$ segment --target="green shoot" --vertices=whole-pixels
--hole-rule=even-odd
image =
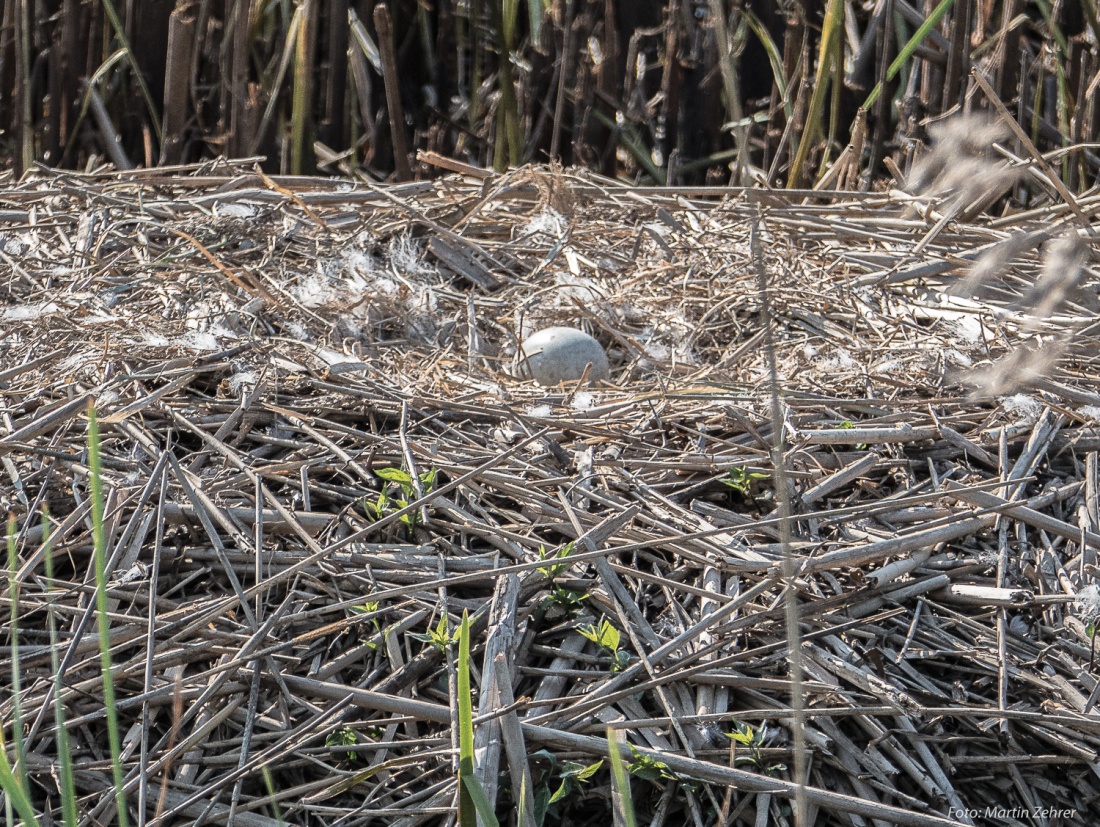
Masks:
[[[359,614],[374,615],[379,611],[380,601],[375,601],[365,600],[363,603],[351,606],[350,611],[354,614]],[[377,616],[371,616],[369,621],[374,630],[375,634],[383,634],[383,629],[380,621]],[[377,643],[366,639],[361,638],[361,641],[373,649],[377,647]]]
[[[831,77],[833,85],[838,83],[837,77],[842,67],[843,40],[841,36],[843,27],[844,5],[840,0],[828,0],[822,26],[817,71],[812,90],[806,124],[790,167],[788,177],[788,187],[793,188],[799,185],[811,147],[821,129],[822,113]]]
[[[619,142],[630,154],[641,168],[648,174],[655,184],[662,186],[666,183],[665,171],[654,163],[652,153],[633,124],[625,120],[613,120],[601,112],[593,111],[595,118],[617,136]]]
[[[574,762],[563,762],[560,774],[560,784],[555,792],[550,797],[547,803],[552,804],[567,798],[592,779],[602,766],[602,759],[594,763],[586,765]]]
[[[653,783],[666,782],[675,782],[685,789],[694,792],[698,790],[699,784],[693,780],[682,777],[673,772],[666,763],[639,751],[632,745],[628,745],[633,757],[628,767],[630,774]]]
[[[554,586],[545,599],[546,609],[554,609],[568,617],[575,615],[583,608],[582,601],[588,598],[589,594],[562,587]]]
[[[558,560],[568,557],[572,552],[574,548],[574,542],[570,541],[552,554],[548,553],[544,545],[540,545],[539,554],[540,560]],[[544,567],[538,567],[537,571],[544,575],[548,580],[552,581],[561,574],[568,568],[568,564],[563,562],[556,562]]]
[[[516,167],[522,162],[523,137],[520,108],[514,81],[512,60],[516,42],[517,21],[519,4],[518,0],[500,0],[499,6],[494,6],[494,14],[499,8],[500,18],[494,21],[497,25],[497,37],[499,54],[498,77],[499,102],[497,108],[496,141],[493,166],[497,172],[504,172],[509,166]]]
[[[840,422],[837,426],[838,429],[848,430],[857,428],[851,420],[847,420],[847,419]],[[866,450],[868,446],[862,443],[856,445],[856,450]]]
[[[666,763],[647,755],[640,753],[633,745],[629,745],[633,759],[629,766],[630,774],[651,782],[663,781],[676,781],[678,777],[670,771]]]
[[[417,490],[410,473],[402,469],[392,468],[383,468],[375,471],[376,476],[384,480],[398,484],[406,501],[411,502],[416,498]],[[435,484],[438,471],[434,468],[419,475],[421,489],[425,495],[430,493]]]
[[[1090,622],[1086,628],[1086,632],[1090,639],[1090,652],[1089,671],[1091,671],[1095,661],[1096,637],[1096,626],[1095,622]]]
[[[577,631],[583,636],[595,643],[602,650],[611,656],[613,662],[612,671],[617,672],[625,668],[629,663],[630,658],[629,654],[619,648],[621,637],[620,633],[606,618],[602,618],[598,626],[594,624],[588,624],[578,627]]]
[[[124,53],[132,69],[141,94],[146,104],[148,117],[159,142],[163,140],[163,132],[158,110],[149,87],[135,57],[134,52],[125,32],[125,27],[112,0],[101,0],[103,7],[121,47],[120,51]]]
[[[516,824],[522,827],[530,823],[530,818],[527,810],[528,806],[528,789],[527,791],[528,777],[525,773],[520,780],[520,785],[519,796],[517,806],[517,815]],[[534,813],[529,814],[533,817]]]
[[[528,765],[531,770],[535,791],[533,798],[533,820],[536,827],[542,827],[551,804],[552,793],[549,782],[557,767],[557,757],[546,749],[542,749],[530,754],[528,761]]]
[[[345,726],[328,735],[325,742],[327,747],[346,747],[353,746],[359,743],[359,738],[355,730],[350,727]],[[348,749],[345,754],[348,761],[356,761],[358,757],[358,752]]]
[[[528,16],[530,28],[531,41],[537,45],[541,39],[542,18],[544,13],[542,0],[528,0]]]
[[[436,647],[440,652],[445,652],[449,644],[458,640],[461,633],[461,628],[452,633],[449,630],[449,624],[447,616],[443,615],[438,622],[434,629],[430,628],[426,634],[418,633],[410,634],[413,638],[432,645]]]
[[[786,764],[768,764],[763,755],[762,749],[766,740],[767,732],[766,727],[756,729],[749,724],[734,721],[735,730],[726,734],[734,743],[734,750],[738,744],[748,749],[748,755],[734,756],[734,764],[750,764],[766,774],[770,775],[786,769]]]
[[[595,643],[602,649],[609,652],[617,651],[621,637],[619,632],[606,618],[602,618],[599,625],[589,624],[579,627],[577,631],[583,636]]]
[[[389,498],[384,491],[379,493],[377,500],[373,503],[365,498],[361,501],[363,506],[372,520],[377,521],[381,519],[386,514],[389,509]]]
[[[748,467],[737,467],[729,469],[726,476],[718,481],[746,497],[750,496],[751,488],[754,482],[769,478],[769,474],[750,470]]]
[[[740,12],[748,26],[764,48],[768,57],[776,83],[778,93],[783,106],[785,115],[788,121],[793,118],[793,102],[781,54],[776,44],[765,25],[750,9],[746,8]]]
[[[375,475],[387,483],[373,503],[365,498],[360,501],[369,518],[375,521],[380,520],[390,512],[404,509],[421,496],[430,493],[435,486],[438,473],[437,469],[432,469],[419,475],[416,483],[408,471],[396,468],[383,468],[375,471]],[[405,528],[407,535],[411,538],[415,529],[420,523],[420,511],[414,510],[400,516],[399,521]],[[419,492],[417,486],[419,482]]]
[[[380,605],[380,601],[364,601],[363,603],[352,606],[351,611],[356,614],[371,614],[377,612]]]

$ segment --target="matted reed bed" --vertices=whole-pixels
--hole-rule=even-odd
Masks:
[[[791,824],[796,761],[807,762],[809,823],[939,825],[951,823],[1085,824],[1100,815],[1100,718],[1090,632],[1097,614],[1099,395],[1082,280],[1041,320],[1032,312],[1059,266],[1054,250],[1100,209],[1096,195],[991,220],[896,192],[866,195],[634,189],[595,177],[534,168],[386,187],[322,179],[268,179],[247,168],[219,164],[165,171],[42,175],[0,189],[0,496],[13,514],[14,584],[1,601],[7,646],[0,668],[5,742],[13,740],[12,597],[16,602],[22,731],[32,801],[41,813],[59,806],[52,650],[57,662],[82,824],[115,819],[96,616],[87,408],[94,401],[101,435],[109,636],[131,824],[442,824],[454,818],[457,790],[454,633],[464,612],[471,618],[477,771],[504,824],[515,817],[523,789],[544,825],[609,823],[608,728],[624,736],[640,824]],[[612,386],[544,389],[508,375],[518,336],[555,323],[584,327],[610,350]],[[797,593],[805,750],[795,752],[784,584]],[[774,466],[768,342],[773,338],[784,446],[781,474]],[[998,277],[973,283],[975,261]],[[786,547],[797,576],[781,577]]]

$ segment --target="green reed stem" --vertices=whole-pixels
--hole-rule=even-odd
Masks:
[[[121,759],[121,748],[115,692],[113,681],[110,648],[110,621],[108,613],[106,562],[106,542],[104,524],[104,499],[101,474],[100,435],[94,406],[88,405],[88,440],[95,579],[95,590],[101,669],[103,680],[104,701],[108,727],[108,734],[119,827],[128,827],[128,815]]]

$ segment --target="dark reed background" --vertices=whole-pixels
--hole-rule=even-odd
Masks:
[[[1095,140],[1100,123],[1097,0],[695,0],[390,0],[4,0],[0,32],[0,156],[18,174],[36,164],[81,169],[94,157],[122,167],[179,164],[215,157],[266,156],[266,169],[285,173],[360,172],[377,179],[405,179],[429,173],[415,155],[424,150],[500,170],[510,165],[554,159],[645,182],[679,185],[739,183],[748,164],[777,186],[827,185],[865,188],[894,162],[904,171],[922,134],[921,119],[951,110],[970,96],[976,109],[988,105],[970,72],[976,67],[1042,151]],[[1072,189],[1092,185],[1098,166],[1097,156],[1082,150],[1060,158],[1063,178]]]

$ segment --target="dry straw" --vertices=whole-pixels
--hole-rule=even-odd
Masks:
[[[1097,818],[1099,726],[1088,623],[1076,595],[1094,584],[1099,543],[1096,364],[1071,292],[1091,287],[1073,209],[1053,203],[996,220],[967,214],[974,198],[907,194],[768,194],[760,209],[791,516],[789,543],[776,516],[768,374],[750,236],[757,208],[736,191],[637,190],[596,177],[535,169],[378,188],[319,179],[265,177],[221,163],[182,171],[43,175],[0,190],[5,291],[0,342],[0,496],[15,515],[25,744],[40,808],[53,786],[56,737],[46,605],[54,603],[70,746],[83,813],[104,813],[111,801],[97,641],[83,632],[94,585],[84,404],[93,398],[101,418],[110,640],[128,801],[152,825],[177,817],[246,823],[442,824],[455,810],[456,778],[446,640],[464,611],[470,613],[478,730],[499,720],[498,736],[475,741],[475,765],[513,768],[512,784],[484,783],[512,813],[524,754],[534,799],[561,786],[568,761],[586,767],[606,756],[609,725],[634,747],[631,791],[639,822],[712,823],[717,812],[743,823],[780,822],[795,795],[783,582],[798,590],[809,817],[820,823],[948,824],[990,807],[1072,808],[1074,824]],[[548,389],[518,382],[502,371],[526,331],[559,323],[586,328],[611,351],[613,387]],[[1043,347],[1070,329],[1074,336],[1029,387],[979,399],[950,377],[963,371],[990,373],[1024,346]],[[1026,314],[1018,304],[1052,266],[1037,234],[1047,233],[1079,269],[1056,307]],[[554,807],[580,823],[609,817],[604,768]],[[962,297],[947,291],[1004,244],[1011,251]],[[40,506],[49,505],[55,584],[45,580]],[[784,545],[797,558],[794,580],[779,578]],[[1073,206],[1091,217],[1100,199],[1087,192]],[[579,633],[606,622],[603,646]],[[732,753],[729,732],[749,739]]]

